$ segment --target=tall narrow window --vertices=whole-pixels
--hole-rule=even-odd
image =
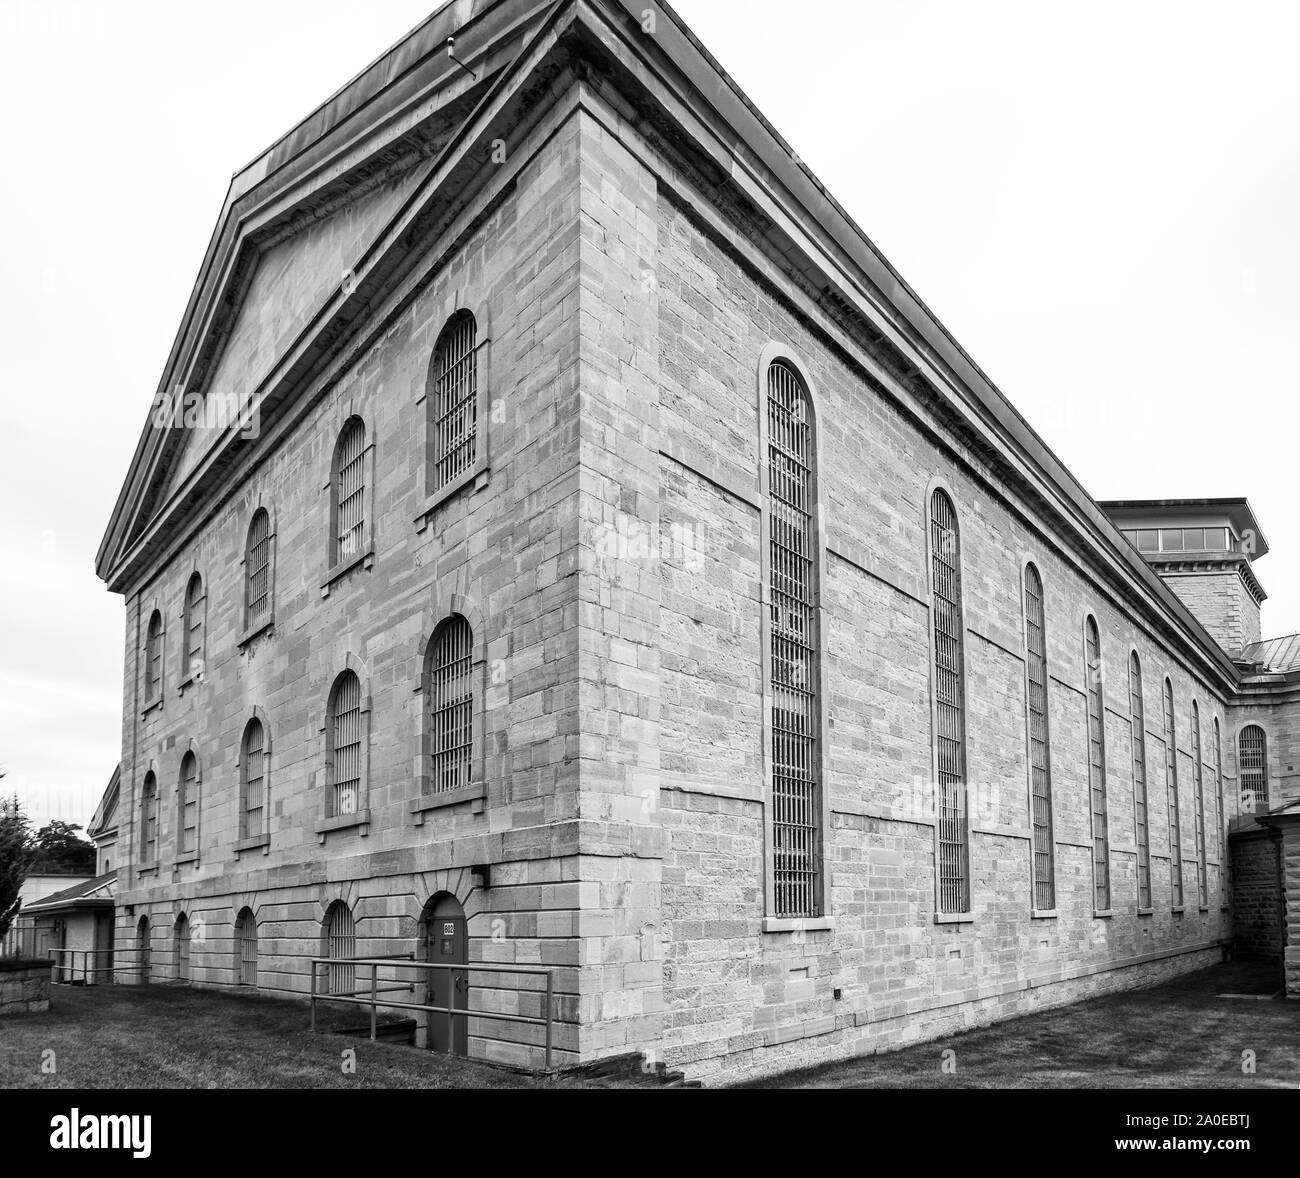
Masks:
[[[334,901],[326,915],[325,948],[327,957],[333,961],[346,961],[356,957],[356,933],[353,913],[343,901]],[[355,966],[344,964],[329,964],[326,970],[326,992],[335,995],[350,995],[355,989]]]
[[[1191,714],[1192,738],[1192,766],[1195,804],[1194,826],[1197,862],[1198,903],[1200,907],[1208,907],[1208,870],[1204,808],[1203,771],[1199,705],[1193,698]]]
[[[269,513],[264,509],[258,509],[250,522],[245,555],[246,624],[250,626],[262,620],[269,614],[271,603],[271,574],[270,567],[271,549]]]
[[[192,680],[197,681],[202,678],[204,670],[204,639],[206,606],[202,577],[196,571],[189,580],[186,591],[183,614],[182,683]]]
[[[1215,717],[1213,721],[1213,749],[1215,765],[1215,780],[1219,859],[1219,886],[1221,897],[1225,882],[1227,866],[1224,811],[1222,749],[1219,719]]]
[[[264,807],[265,795],[265,735],[262,723],[257,719],[251,719],[245,728],[241,759],[240,783],[241,787],[240,825],[240,839],[259,838],[265,831]]]
[[[257,927],[255,918],[251,910],[245,906],[240,912],[236,920],[235,936],[237,959],[237,981],[240,986],[257,987]]]
[[[1101,912],[1110,909],[1109,852],[1108,835],[1107,786],[1105,747],[1105,716],[1099,631],[1095,619],[1090,615],[1085,622],[1085,650],[1087,694],[1089,767],[1092,825],[1095,907]]]
[[[934,661],[934,696],[938,777],[938,870],[939,912],[950,914],[970,912],[968,825],[967,821],[963,619],[958,521],[953,503],[943,490],[934,490],[930,505],[930,524]]]
[[[472,736],[471,627],[464,617],[457,615],[444,621],[438,628],[432,641],[429,656],[427,692],[428,699],[431,766],[428,781],[432,793],[442,793],[470,785],[471,774]]]
[[[190,951],[191,933],[187,915],[183,913],[177,917],[175,925],[175,976],[177,981],[188,981],[190,977]]]
[[[1130,709],[1132,733],[1135,828],[1135,841],[1137,854],[1138,909],[1151,909],[1153,905],[1150,868],[1150,843],[1145,720],[1141,664],[1137,654],[1133,652],[1130,659]]]
[[[177,849],[178,854],[185,855],[197,851],[199,800],[198,762],[193,752],[187,752],[182,760],[180,774],[178,803],[179,835]]]
[[[365,427],[359,418],[353,418],[345,426],[336,447],[334,466],[333,486],[335,527],[332,557],[332,564],[337,565],[360,552],[364,543],[366,522],[365,517]]]
[[[431,371],[432,385],[427,398],[432,442],[432,463],[430,491],[435,491],[451,483],[475,466],[477,445],[477,392],[476,321],[469,311],[460,311],[448,321],[436,343]]]
[[[1173,908],[1182,908],[1184,904],[1184,893],[1182,871],[1181,822],[1178,789],[1176,735],[1173,690],[1171,682],[1167,677],[1164,686],[1164,729],[1170,853],[1171,900]]]
[[[355,673],[346,670],[336,681],[329,707],[332,763],[330,816],[335,817],[357,813],[359,809],[363,742],[360,682]]]
[[[786,917],[816,916],[821,911],[821,841],[818,574],[813,415],[806,387],[793,368],[777,360],[767,370],[767,493],[770,668],[773,873],[775,915]]]
[[[154,703],[161,699],[163,676],[163,628],[161,611],[155,610],[151,615],[147,626],[145,658],[146,688],[145,698],[148,705]]]
[[[1269,808],[1267,771],[1266,738],[1263,729],[1257,725],[1246,725],[1239,734],[1239,783],[1241,794],[1241,809],[1243,813],[1263,813]]]
[[[151,980],[152,952],[151,926],[148,915],[140,916],[137,926],[136,951],[137,963],[140,984],[149,984]]]
[[[1042,581],[1034,564],[1028,564],[1024,576],[1027,673],[1029,763],[1030,767],[1033,876],[1033,907],[1038,910],[1050,910],[1055,907],[1054,884],[1054,851],[1050,759],[1050,743],[1045,628],[1045,611]]]
[[[155,774],[151,771],[145,775],[142,790],[141,799],[141,864],[147,866],[155,864],[158,858],[158,801],[157,780]]]

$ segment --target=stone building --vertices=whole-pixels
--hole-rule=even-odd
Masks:
[[[729,1079],[889,1046],[1215,963],[1231,937],[1225,828],[1237,815],[1241,708],[1272,741],[1261,771],[1271,799],[1293,796],[1286,688],[1248,662],[1260,601],[1245,501],[1098,505],[1046,447],[668,7],[639,1],[460,0],[445,6],[235,176],[98,556],[98,573],[127,603],[116,942],[160,976],[305,994],[312,958],[400,954],[554,969],[560,1064],[638,1050],[700,1078]],[[539,1028],[471,1017],[451,1047],[485,1058],[537,1064]],[[1221,547],[1161,564],[1123,530],[1227,527]],[[470,970],[467,1010],[538,1013],[525,981]]]

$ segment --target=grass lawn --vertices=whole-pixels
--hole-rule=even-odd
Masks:
[[[1277,966],[1236,961],[1192,974],[1155,988],[1111,995],[1035,1014],[887,1054],[861,1057],[759,1080],[740,1087],[815,1088],[1300,1088],[1300,1001],[1223,998],[1221,994],[1269,994],[1279,987]],[[956,1074],[941,1072],[942,1051],[955,1051]],[[1242,1074],[1243,1053],[1255,1052],[1255,1075]]]

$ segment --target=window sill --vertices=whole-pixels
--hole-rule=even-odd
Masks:
[[[269,853],[269,847],[270,841],[269,834],[263,834],[242,839],[237,841],[233,847],[236,854],[259,849],[263,849],[264,853]]]
[[[1152,907],[1148,907],[1144,908],[1140,907],[1137,910],[1137,916],[1150,916],[1154,915],[1155,909]]]
[[[1093,914],[1094,919],[1108,919],[1114,917],[1116,913],[1114,909],[1108,909],[1102,910],[1098,909],[1094,909]]]
[[[274,626],[274,616],[273,611],[263,619],[255,622],[248,626],[238,640],[237,646],[243,648],[259,636]]]
[[[143,719],[148,717],[150,713],[156,710],[161,710],[163,706],[163,697],[161,693],[158,697],[147,702],[142,709],[139,716]]]
[[[173,867],[178,867],[185,864],[196,863],[199,859],[199,852],[194,851],[176,855],[173,861]]]
[[[315,824],[315,831],[319,836],[319,842],[324,843],[329,832],[353,828],[359,828],[359,834],[363,836],[367,835],[370,822],[370,811],[365,809],[353,814],[348,814],[320,820]]]
[[[374,544],[372,539],[362,549],[352,556],[338,563],[328,571],[321,585],[321,594],[322,598],[328,597],[333,585],[346,574],[359,565],[363,565],[367,570],[373,567],[374,551]]]
[[[1206,913],[1210,911],[1209,905],[1200,905],[1197,910],[1201,913]]]
[[[1059,914],[1057,909],[1043,910],[1031,909],[1031,919],[1057,919]]]
[[[934,915],[934,924],[955,924],[974,923],[975,917],[972,912],[962,913],[944,913],[936,912]]]
[[[414,519],[417,532],[424,532],[428,526],[429,519],[438,508],[472,484],[476,493],[486,487],[489,481],[490,467],[486,460],[478,462],[455,479],[428,496]]]
[[[471,813],[483,813],[487,790],[485,781],[480,781],[460,788],[435,794],[423,794],[410,802],[409,807],[414,825],[422,825],[430,812],[466,802],[474,803]]]
[[[156,860],[147,864],[143,864],[137,867],[137,876],[142,876],[149,875],[156,876],[160,868]]]
[[[767,916],[762,920],[762,933],[773,933],[823,931],[833,930],[835,926],[835,918],[831,916],[809,917],[798,918]]]
[[[1179,905],[1171,907],[1171,913],[1174,915],[1183,915],[1186,909],[1186,905]]]

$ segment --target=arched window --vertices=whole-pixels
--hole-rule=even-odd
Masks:
[[[238,915],[235,928],[236,964],[237,984],[256,988],[258,963],[257,954],[257,927],[255,918],[250,908],[244,907]]]
[[[1110,897],[1105,726],[1101,651],[1098,626],[1091,614],[1085,620],[1085,647],[1087,694],[1089,769],[1092,821],[1095,906],[1098,911],[1109,911]]]
[[[337,566],[359,554],[364,547],[366,535],[366,430],[363,422],[354,416],[344,425],[335,450],[332,480],[332,518],[334,522],[330,564]]]
[[[1219,856],[1219,872],[1218,879],[1221,898],[1226,876],[1227,865],[1225,839],[1223,772],[1221,734],[1219,721],[1216,716],[1213,721],[1213,750],[1215,765],[1215,779]]]
[[[808,917],[820,915],[823,902],[821,871],[822,813],[819,620],[819,538],[813,410],[807,387],[793,367],[778,359],[767,369],[765,503],[768,544],[765,567],[770,605],[767,621],[770,766],[771,770],[773,911],[777,917]]]
[[[184,684],[201,680],[205,671],[204,657],[206,603],[202,577],[196,571],[188,582],[185,595],[182,626],[183,636],[182,662],[180,682]]]
[[[475,466],[477,454],[477,387],[476,322],[470,311],[462,310],[451,317],[442,330],[434,349],[427,400],[431,446],[429,489],[432,493],[454,482]]]
[[[329,763],[326,767],[330,790],[329,817],[336,817],[358,813],[361,808],[363,741],[363,724],[360,683],[356,674],[350,670],[342,673],[336,680],[331,694],[328,712]]]
[[[149,619],[146,634],[145,667],[146,687],[145,696],[146,704],[152,704],[161,700],[163,679],[163,625],[161,612],[155,609]]]
[[[149,770],[144,779],[141,796],[141,866],[151,866],[156,864],[158,859],[158,800],[157,779],[153,772]]]
[[[1239,785],[1241,793],[1241,812],[1246,813],[1263,813],[1269,809],[1269,801],[1266,736],[1261,726],[1252,724],[1243,727],[1239,735]]]
[[[264,729],[260,720],[253,718],[246,725],[241,746],[240,773],[240,839],[256,839],[265,833],[265,790],[266,780],[265,749],[266,741]]]
[[[966,737],[964,683],[964,629],[961,577],[959,524],[953,502],[946,492],[937,488],[931,495],[929,516],[933,645],[933,685],[938,794],[937,832],[939,857],[938,872],[939,911],[945,915],[970,912],[969,853],[966,785]]]
[[[468,786],[471,782],[473,739],[473,697],[471,675],[472,632],[468,621],[460,615],[453,615],[439,625],[430,644],[427,665],[427,684],[430,766],[428,780],[430,792],[437,794]]]
[[[1135,825],[1135,838],[1137,857],[1138,906],[1141,911],[1153,908],[1150,869],[1150,848],[1145,716],[1141,665],[1137,652],[1132,652],[1130,660],[1130,709],[1132,737]]]
[[[1026,566],[1024,576],[1028,720],[1034,909],[1044,911],[1054,909],[1054,848],[1050,756],[1050,737],[1043,584],[1036,568],[1032,563]]]
[[[271,534],[269,513],[263,508],[259,508],[254,514],[250,522],[245,553],[245,589],[246,627],[252,627],[266,620],[271,614],[272,594],[271,571]]]
[[[149,984],[151,979],[151,930],[148,915],[142,915],[139,920],[137,926],[136,949],[136,965],[140,984]]]
[[[174,928],[175,950],[175,977],[177,981],[190,981],[190,958],[191,936],[190,926],[187,915],[183,913],[177,917]]]
[[[327,911],[325,923],[325,955],[333,961],[356,958],[356,930],[352,912],[343,901],[335,901]],[[355,965],[327,965],[325,981],[327,993],[338,995],[351,994],[355,989]]]
[[[178,796],[178,831],[177,855],[187,855],[198,851],[199,797],[199,773],[197,757],[191,750],[185,754],[181,763]]]
[[[1171,680],[1167,677],[1164,684],[1164,731],[1170,854],[1171,900],[1173,908],[1180,909],[1184,906],[1184,892],[1182,874],[1181,822],[1178,791],[1176,735],[1173,690]]]
[[[1197,874],[1198,903],[1201,908],[1208,907],[1208,871],[1204,806],[1202,751],[1199,707],[1197,701],[1193,698],[1191,713],[1192,743],[1192,767],[1195,805],[1194,826]]]

